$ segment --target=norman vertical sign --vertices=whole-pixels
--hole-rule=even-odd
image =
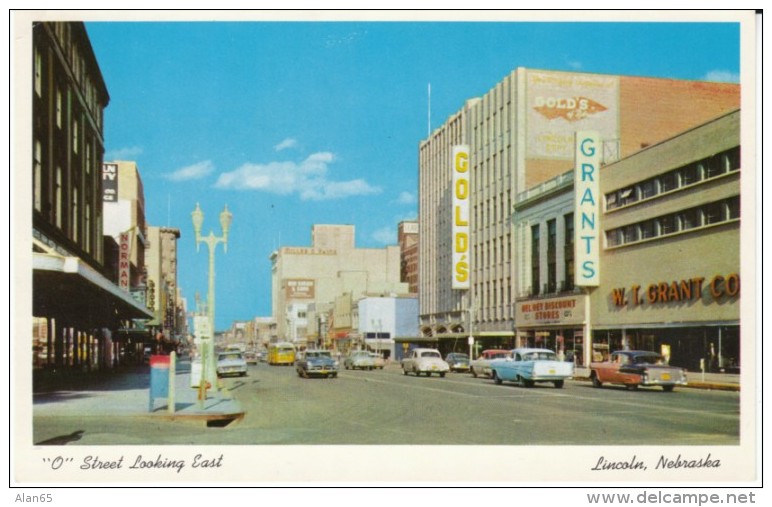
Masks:
[[[469,276],[470,267],[469,206],[470,189],[469,168],[469,147],[465,145],[457,145],[452,148],[452,229],[453,243],[452,262],[453,266],[452,289],[469,289],[470,285]]]
[[[575,272],[575,286],[599,286],[599,197],[600,137],[597,132],[587,131],[578,131],[575,138],[574,203],[574,242],[576,267]]]

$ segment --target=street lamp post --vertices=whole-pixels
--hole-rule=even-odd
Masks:
[[[212,388],[216,390],[216,362],[214,354],[215,312],[215,251],[218,243],[223,243],[224,252],[227,253],[227,242],[232,216],[226,205],[220,215],[220,222],[223,236],[218,237],[210,230],[209,236],[201,237],[201,231],[204,215],[197,202],[196,208],[191,214],[195,234],[196,246],[198,253],[200,242],[207,243],[209,255],[207,311],[211,337],[207,344],[207,357],[201,359],[209,363],[201,366],[208,372],[208,377],[212,379]]]

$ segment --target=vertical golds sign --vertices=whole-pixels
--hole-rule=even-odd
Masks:
[[[470,263],[469,208],[470,187],[469,170],[469,149],[467,145],[457,145],[452,148],[452,211],[453,215],[452,220],[453,249],[452,256],[453,271],[452,276],[452,289],[469,289],[470,285],[469,278]]]
[[[575,282],[576,286],[599,286],[599,194],[600,142],[599,132],[589,131],[577,131],[575,139],[574,199],[574,213]]]

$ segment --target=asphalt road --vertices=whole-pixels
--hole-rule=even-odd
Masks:
[[[251,366],[248,377],[226,379],[225,384],[247,414],[243,419],[223,427],[207,427],[200,422],[168,421],[138,416],[35,417],[34,423],[35,443],[71,435],[68,445],[145,445],[149,444],[186,445],[293,445],[297,444],[408,445],[736,445],[740,441],[739,392],[680,389],[668,394],[657,388],[630,391],[615,387],[593,388],[589,382],[570,381],[560,390],[547,383],[528,388],[512,384],[496,385],[490,380],[459,373],[448,374],[445,378],[405,376],[396,365],[373,371],[341,371],[336,379],[306,379],[298,377],[293,368],[262,364]]]

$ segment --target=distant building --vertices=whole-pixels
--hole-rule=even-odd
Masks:
[[[33,336],[36,366],[63,369],[99,369],[112,366],[121,359],[113,340],[113,331],[125,326],[125,322],[152,316],[144,306],[133,298],[126,287],[120,288],[116,282],[117,274],[107,268],[117,265],[118,250],[111,250],[115,258],[107,257],[103,240],[103,202],[105,198],[102,165],[104,149],[103,112],[110,98],[84,25],[80,22],[37,22],[33,24],[32,129],[31,173],[32,177],[33,274],[32,279],[34,329],[40,332]]]
[[[350,308],[354,297],[370,294],[407,294],[409,285],[400,282],[401,261],[399,247],[393,245],[378,249],[356,248],[354,239],[355,229],[353,225],[332,225],[318,224],[312,226],[312,247],[283,247],[272,253],[272,310],[276,325],[276,340],[292,340],[302,345],[307,341],[309,324],[307,316],[309,305],[317,305],[339,301],[342,308],[347,308],[336,315],[349,315],[347,325],[339,321],[327,322],[327,332],[338,338],[357,332],[350,325]],[[342,301],[346,296],[348,303]]]
[[[181,235],[179,229],[167,227],[148,226],[147,231],[147,250],[146,254],[147,274],[147,288],[148,308],[153,311],[154,319],[146,324],[163,333],[167,340],[178,340],[185,332],[186,324],[178,302],[177,269],[177,241]]]
[[[418,291],[418,269],[419,255],[418,232],[419,229],[417,221],[404,221],[399,223],[398,230],[398,243],[400,248],[401,264],[400,281],[408,284],[409,292],[416,295]]]

